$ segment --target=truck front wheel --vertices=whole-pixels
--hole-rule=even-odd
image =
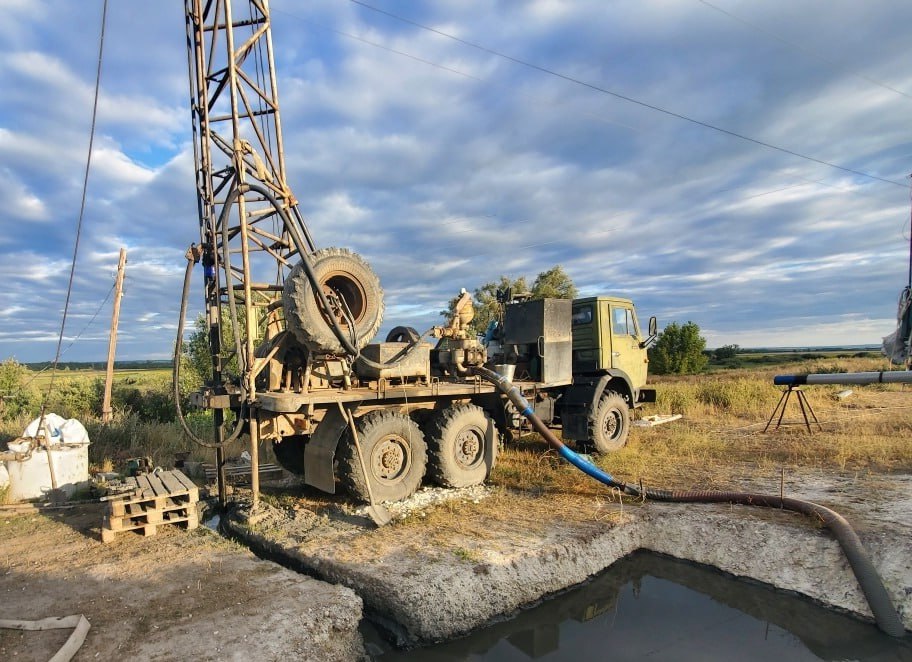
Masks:
[[[614,391],[605,391],[596,407],[589,417],[588,431],[589,441],[597,453],[607,453],[618,450],[626,444],[629,432],[629,406],[623,397]]]

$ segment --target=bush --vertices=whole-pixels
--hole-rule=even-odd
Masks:
[[[693,387],[686,385],[682,386],[676,385],[661,385],[658,389],[656,406],[658,411],[665,413],[678,414],[686,415],[696,402],[693,392]]]
[[[708,358],[704,353],[706,341],[700,334],[699,326],[692,321],[682,325],[673,322],[664,329],[649,352],[650,370],[655,374],[695,374],[704,370],[708,362]]]
[[[30,371],[11,357],[0,363],[0,420],[12,420],[24,414],[30,413],[36,408],[38,399],[37,393],[28,382],[30,375]]]
[[[104,380],[100,378],[80,377],[56,380],[48,401],[48,412],[54,412],[66,418],[72,418],[83,419],[100,414],[102,405],[104,389]]]

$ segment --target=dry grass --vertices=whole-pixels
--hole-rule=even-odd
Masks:
[[[912,388],[895,385],[845,386],[813,386],[803,389],[824,430],[807,433],[795,395],[790,398],[781,428],[762,433],[783,392],[771,384],[774,374],[789,374],[875,371],[888,367],[873,359],[829,359],[790,365],[785,369],[742,370],[706,375],[655,379],[659,401],[641,414],[681,413],[681,420],[653,428],[633,428],[626,448],[595,460],[600,467],[624,481],[685,489],[695,487],[719,489],[737,487],[739,480],[758,471],[798,470],[809,468],[822,470],[879,472],[912,471]],[[565,464],[534,434],[503,453],[491,481],[508,489],[534,494],[586,495],[605,494],[598,484]],[[853,396],[840,400],[835,393],[852,388]]]

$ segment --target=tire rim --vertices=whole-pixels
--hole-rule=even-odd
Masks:
[[[361,283],[353,275],[343,271],[334,271],[325,275],[322,281],[322,287],[326,295],[334,294],[341,298],[349,310],[356,324],[360,323],[364,317],[367,307],[367,296]],[[345,326],[349,324],[340,311],[336,316],[338,322]]]
[[[408,442],[405,438],[398,435],[388,435],[379,441],[371,451],[371,471],[373,476],[378,482],[389,485],[397,484],[407,473],[410,467],[410,452]]]
[[[457,464],[464,469],[471,469],[478,465],[483,459],[484,443],[484,436],[479,429],[469,427],[460,431],[455,440],[454,449],[454,454]]]
[[[608,439],[615,439],[620,433],[622,429],[621,414],[616,410],[612,409],[607,414],[604,420],[603,427],[603,431]]]

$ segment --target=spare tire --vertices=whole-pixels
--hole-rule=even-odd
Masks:
[[[308,256],[316,280],[327,295],[334,294],[345,302],[354,321],[355,329],[355,343],[359,348],[374,338],[381,324],[383,309],[383,295],[379,279],[364,259],[348,250],[340,248],[322,248]],[[299,263],[292,270],[284,284],[283,302],[287,327],[300,342],[315,352],[344,353],[343,347],[315,295],[303,263]],[[347,319],[340,313],[336,313],[335,317],[344,334],[349,337],[351,333]]]
[[[420,335],[414,327],[404,326],[396,326],[386,335],[386,342],[415,343],[420,339]]]

